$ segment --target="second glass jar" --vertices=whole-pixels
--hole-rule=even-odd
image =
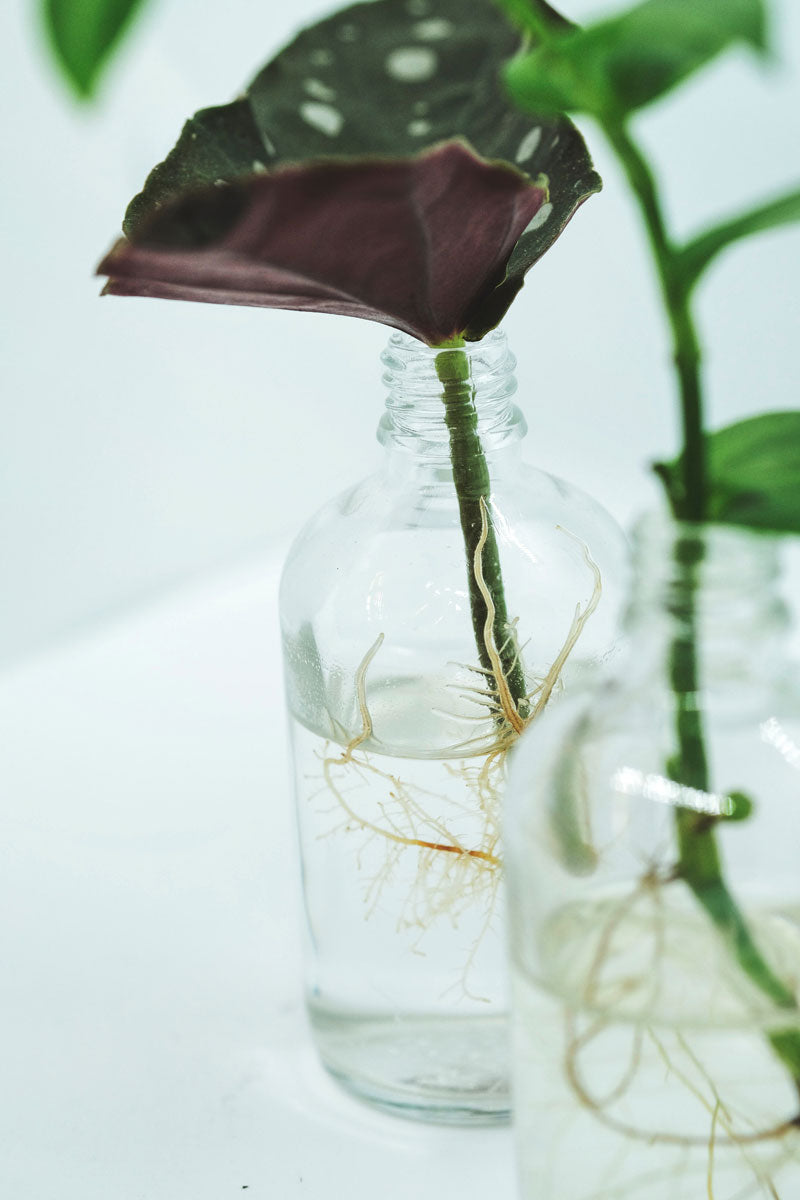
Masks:
[[[281,586],[281,608],[307,929],[307,996],[312,1028],[323,1063],[348,1089],[382,1106],[429,1120],[482,1122],[506,1119],[509,1111],[499,825],[507,755],[517,737],[584,665],[609,652],[625,549],[621,532],[606,512],[583,492],[521,461],[525,421],[513,402],[515,361],[499,331],[478,344],[435,351],[402,334],[394,334],[382,358],[389,392],[378,436],[386,451],[383,468],[322,508],[299,535],[288,557]]]
[[[797,816],[800,761],[800,690],[790,653],[792,628],[778,590],[779,544],[770,537],[723,526],[683,525],[654,517],[640,524],[635,541],[634,584],[626,617],[627,649],[591,688],[585,683],[525,738],[514,761],[504,828],[507,849],[514,1000],[515,1119],[523,1200],[789,1200],[800,1195],[800,832]]]

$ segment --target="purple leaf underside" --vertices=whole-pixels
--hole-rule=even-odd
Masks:
[[[282,169],[190,195],[156,218],[134,243],[120,240],[97,270],[109,276],[108,293],[315,311],[361,317],[396,327],[433,346],[468,330],[491,294],[502,291],[509,259],[522,234],[536,219],[547,199],[546,190],[509,166],[481,161],[466,145],[454,140],[411,159],[319,163]],[[175,227],[192,230],[190,247],[175,246]],[[505,309],[522,281],[511,281]]]

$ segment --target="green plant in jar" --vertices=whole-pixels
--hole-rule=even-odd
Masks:
[[[520,39],[489,0],[377,0],[343,10],[304,31],[259,73],[239,100],[197,113],[128,207],[123,238],[101,263],[108,293],[303,310],[362,317],[395,329],[383,358],[389,394],[378,434],[387,452],[383,468],[329,504],[300,532],[284,572],[281,606],[309,942],[308,1000],[315,1034],[326,1065],[352,1090],[381,1104],[441,1120],[505,1120],[509,1107],[504,1047],[506,1010],[498,904],[502,867],[498,822],[508,752],[582,660],[605,654],[621,535],[606,513],[578,489],[525,466],[518,451],[525,423],[512,401],[514,361],[497,327],[533,267],[600,183],[582,139],[567,117],[522,115],[503,94],[498,72]],[[539,6],[544,21],[562,20],[545,3]],[[309,386],[298,364],[298,394]]]
[[[752,829],[754,862],[758,861],[759,809],[769,807],[763,792],[768,768],[749,789],[720,785],[738,758],[719,729],[737,723],[718,701],[726,678],[738,680],[738,709],[757,694],[753,665],[736,664],[732,631],[724,659],[712,636],[714,603],[720,642],[729,626],[734,630],[737,605],[747,606],[747,562],[761,552],[748,550],[747,533],[800,533],[800,412],[762,413],[711,434],[705,426],[701,349],[694,310],[697,285],[718,256],[738,240],[800,220],[800,188],[793,188],[682,243],[668,229],[656,176],[635,135],[634,116],[733,45],[743,44],[762,56],[767,52],[767,13],[761,0],[699,5],[680,0],[649,0],[587,28],[546,26],[525,0],[500,0],[501,7],[537,41],[507,65],[504,80],[520,107],[542,112],[556,108],[593,117],[618,158],[642,216],[671,339],[684,446],[676,461],[657,465],[675,524],[669,536],[652,536],[667,561],[659,565],[640,547],[638,562],[649,566],[653,614],[650,649],[637,640],[638,653],[649,660],[651,697],[644,701],[645,677],[602,693],[597,716],[561,732],[576,770],[561,777],[554,757],[547,787],[563,801],[556,822],[574,872],[604,876],[586,833],[591,816],[578,797],[596,787],[599,806],[619,804],[641,812],[660,801],[672,812],[672,830],[658,851],[651,845],[632,890],[652,914],[639,931],[662,929],[664,954],[650,944],[654,1012],[661,980],[667,983],[687,893],[714,939],[700,938],[696,988],[684,980],[684,995],[705,996],[700,979],[714,946],[721,945],[740,978],[724,985],[747,989],[754,1009],[766,1004],[771,1015],[751,1020],[782,1073],[774,1121],[730,1101],[718,1059],[710,1069],[692,1049],[692,1036],[672,1055],[654,1049],[655,1059],[672,1080],[683,1078],[683,1095],[708,1117],[690,1131],[649,1123],[646,1133],[627,1117],[647,1089],[641,1045],[603,1101],[591,1101],[575,1067],[574,1039],[566,1052],[574,1100],[616,1136],[617,1167],[608,1158],[593,1185],[559,1177],[558,1199],[645,1195],[626,1153],[626,1139],[676,1147],[668,1169],[656,1149],[640,1158],[643,1180],[652,1171],[649,1196],[683,1197],[699,1178],[698,1155],[705,1158],[707,1195],[721,1200],[746,1195],[778,1196],[783,1179],[792,1190],[800,1184],[800,1155],[795,1134],[800,1121],[800,1031],[797,987],[800,958],[777,954],[728,877],[724,847],[738,871],[736,848]],[[624,990],[644,968],[640,960],[629,976],[616,932],[625,907],[622,900],[604,926],[597,908],[598,942],[587,970],[593,980],[607,968],[618,984],[617,1003],[625,1013]],[[597,780],[580,781],[612,704],[636,728],[642,703],[658,713],[635,751],[610,719],[604,736],[607,754],[615,738],[628,747],[613,770],[602,755],[596,759]],[[720,554],[736,555],[737,541],[716,532],[720,526],[741,530],[742,596],[737,598],[732,577],[720,588]],[[783,675],[772,658],[763,659],[776,708],[755,726],[755,745],[780,712]],[[635,761],[647,741],[661,757],[643,768]],[[655,731],[664,681],[671,718]],[[638,1008],[636,1018],[645,1038],[659,1033]],[[584,1029],[585,1063],[599,1044]],[[716,1008],[708,1001],[703,1019],[713,1026]],[[632,632],[644,608],[634,599]],[[786,1108],[786,1086],[795,1095],[791,1110]],[[691,959],[691,937],[687,934],[684,955]],[[742,711],[739,745],[746,744]],[[775,803],[787,784],[775,786]],[[587,977],[584,996],[595,993]],[[763,871],[773,870],[765,853]]]

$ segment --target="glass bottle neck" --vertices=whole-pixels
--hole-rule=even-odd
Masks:
[[[777,678],[787,659],[789,616],[778,589],[780,571],[778,539],[728,526],[679,524],[657,514],[642,521],[634,534],[633,579],[632,596],[625,620],[634,662],[648,663],[653,654],[672,646],[691,645],[696,651],[706,687],[744,677]]]
[[[381,359],[386,368],[382,379],[388,389],[386,408],[378,427],[378,440],[390,452],[438,467],[448,464],[451,458],[451,441],[466,424],[477,433],[487,459],[493,459],[517,445],[525,434],[526,424],[520,411],[511,401],[518,387],[513,373],[516,362],[501,331],[495,330],[478,343],[446,349],[433,349],[402,333],[393,333]]]

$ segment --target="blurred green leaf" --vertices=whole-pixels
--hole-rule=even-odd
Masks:
[[[543,0],[495,0],[498,7],[505,11],[512,24],[517,25],[523,32],[534,35],[536,39],[548,35],[553,29],[562,31],[574,27],[573,23],[559,13]]]
[[[95,91],[102,70],[144,0],[43,0],[43,15],[45,24],[56,58],[76,92],[83,98],[90,98]]]
[[[708,520],[756,529],[782,533],[800,533],[800,411],[784,411],[761,415],[738,422],[706,436],[708,459]],[[669,463],[657,464],[655,468],[665,485],[674,507],[679,512],[682,495],[681,458]]]
[[[680,252],[679,267],[684,277],[693,283],[699,278],[717,254],[739,239],[795,222],[800,220],[800,188],[792,192],[749,211],[701,234]]]
[[[617,120],[659,98],[733,44],[741,42],[762,53],[767,50],[764,0],[646,0],[628,11],[584,29],[574,28],[551,34],[542,44],[513,60],[506,69],[506,82],[516,102],[535,111],[582,111]],[[519,20],[519,0],[499,0],[512,18]]]

